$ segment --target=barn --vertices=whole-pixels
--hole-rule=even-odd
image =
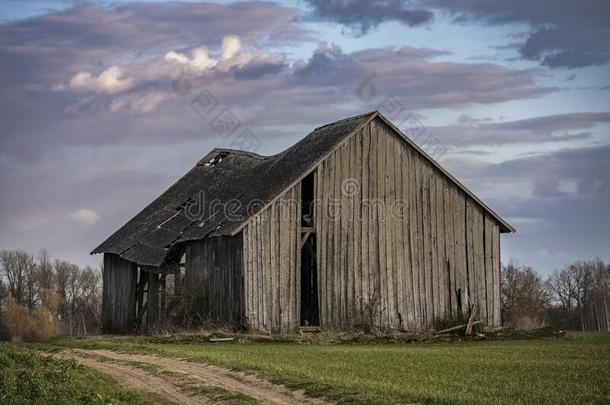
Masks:
[[[378,111],[323,125],[286,150],[270,157],[233,149],[215,149],[202,158],[192,169],[91,253],[104,253],[102,326],[106,333],[127,333],[158,322],[167,311],[173,296],[190,296],[187,312],[200,322],[266,332],[292,332],[303,326],[318,326],[324,330],[349,330],[367,325],[388,330],[419,330],[429,328],[436,319],[467,313],[473,304],[478,318],[490,326],[500,325],[500,234],[515,230],[413,142]]]

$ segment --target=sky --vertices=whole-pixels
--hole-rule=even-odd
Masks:
[[[317,126],[376,109],[394,122],[518,231],[502,236],[502,260],[530,266],[545,274],[575,261],[610,256],[610,1],[592,0],[489,2],[485,0],[433,0],[424,2],[397,0],[339,0],[174,2],[152,1],[0,0],[0,249],[48,250],[52,256],[83,265],[98,265],[102,258],[88,253],[168,187],[214,147],[247,148],[262,154],[274,154],[295,143]],[[212,102],[240,123],[236,133],[229,135],[214,130],[214,117],[205,110]]]

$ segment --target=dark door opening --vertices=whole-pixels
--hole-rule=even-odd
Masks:
[[[318,289],[316,248],[315,219],[315,206],[314,202],[315,194],[315,177],[313,172],[303,179],[301,183],[301,258],[301,308],[300,321],[302,326],[319,326]]]
[[[301,326],[319,326],[318,293],[317,285],[318,286],[315,250],[316,242],[315,234],[310,234],[303,247],[301,253]]]

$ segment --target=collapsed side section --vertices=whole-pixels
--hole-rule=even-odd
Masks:
[[[104,333],[126,333],[133,332],[135,325],[135,298],[137,271],[137,264],[126,260],[115,254],[104,253],[103,282],[102,319],[102,328]]]
[[[230,326],[238,328],[244,326],[243,261],[243,245],[241,233],[234,236],[227,236],[209,237],[202,240],[189,242],[186,246],[185,289],[190,307],[190,311],[195,318],[205,324],[219,326]]]

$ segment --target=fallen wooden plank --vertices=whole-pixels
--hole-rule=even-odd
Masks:
[[[224,342],[236,340],[235,339],[234,337],[226,337],[224,338],[209,338],[209,342]]]
[[[462,329],[467,327],[467,324],[463,324],[446,329],[434,333],[437,334],[441,334],[458,330]],[[480,321],[475,321],[470,324],[473,325],[479,324],[483,321],[478,320]]]

